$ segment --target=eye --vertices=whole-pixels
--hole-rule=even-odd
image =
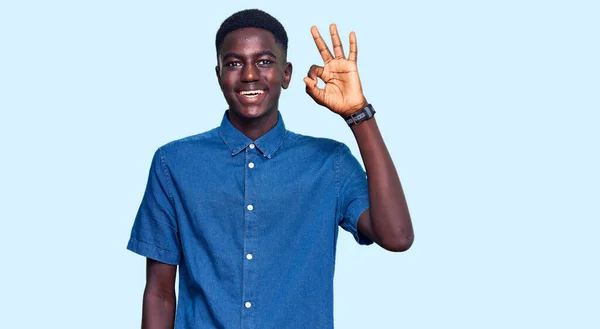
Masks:
[[[266,59],[262,59],[257,62],[258,65],[266,65],[273,64],[274,62],[270,60]]]
[[[231,61],[233,62],[228,62],[227,61],[226,66],[230,67],[234,67],[242,65],[241,64],[241,62],[235,61]]]

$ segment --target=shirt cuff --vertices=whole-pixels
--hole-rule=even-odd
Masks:
[[[364,198],[355,200],[349,205],[349,207],[347,211],[349,219],[352,225],[350,229],[356,241],[361,245],[369,245],[373,244],[373,241],[362,234],[360,232],[358,229],[358,221],[363,212],[368,210],[369,206],[369,202],[368,197]]]
[[[172,265],[178,265],[180,261],[180,254],[157,247],[131,238],[128,243],[127,248],[129,250],[140,255],[156,260],[160,262]]]

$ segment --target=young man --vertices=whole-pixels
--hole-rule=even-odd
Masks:
[[[304,79],[307,93],[319,104],[340,115],[340,124],[347,124],[355,135],[366,169],[366,174],[347,146],[334,140],[301,135],[287,130],[278,107],[280,92],[288,87],[292,74],[292,64],[286,61],[288,39],[284,27],[274,18],[261,10],[246,10],[234,14],[223,22],[216,36],[217,63],[216,70],[217,79],[229,107],[224,113],[220,127],[163,145],[154,154],[146,190],[132,229],[127,249],[147,257],[147,281],[143,299],[142,328],[245,328],[256,329],[333,328],[333,283],[336,246],[339,226],[351,233],[359,244],[368,245],[374,242],[389,251],[406,251],[413,242],[412,224],[399,179],[373,116],[375,112],[363,95],[357,69],[357,45],[355,33],[350,34],[350,51],[346,59],[335,24],[330,27],[333,49],[331,53],[315,27],[310,29],[325,66],[313,65]],[[178,265],[180,282],[177,311],[174,284]],[[326,83],[323,90],[316,86],[318,77]]]

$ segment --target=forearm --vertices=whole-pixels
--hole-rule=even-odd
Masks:
[[[414,239],[414,235],[410,216],[404,193],[397,172],[374,117],[356,126],[352,126],[352,131],[357,141],[367,174],[370,205],[369,211],[370,223],[373,234],[378,238],[380,243],[388,246],[392,249],[401,251],[410,248]]]
[[[154,293],[146,289],[144,292],[143,302],[142,323],[142,329],[174,329],[174,324],[176,305],[176,297],[174,292],[170,293]]]

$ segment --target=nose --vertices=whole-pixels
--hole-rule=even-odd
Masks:
[[[241,78],[243,82],[253,82],[258,80],[258,69],[255,65],[251,64],[245,64],[242,70],[242,73]]]

